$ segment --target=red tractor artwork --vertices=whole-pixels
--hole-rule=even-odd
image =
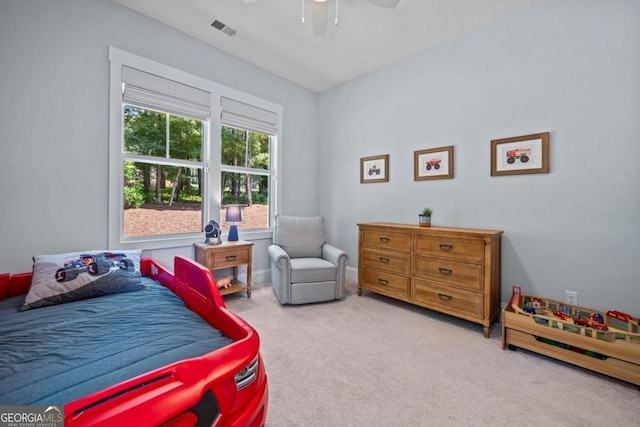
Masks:
[[[440,168],[441,159],[431,159],[426,162],[426,170],[436,169],[436,170]]]
[[[381,173],[381,169],[377,167],[377,165],[373,164],[375,165],[371,166],[368,172],[369,175],[373,175],[374,174],[378,175]]]
[[[512,164],[518,159],[523,163],[527,163],[529,161],[531,154],[531,148],[526,148],[520,147],[520,148],[509,150],[506,153],[507,163]]]

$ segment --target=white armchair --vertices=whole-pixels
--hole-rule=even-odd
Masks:
[[[345,252],[327,243],[325,237],[324,218],[319,216],[313,217],[299,217],[283,215],[276,215],[275,222],[273,244],[269,246],[268,250],[271,261],[271,283],[277,298],[281,304],[301,304],[333,300],[341,298],[344,292],[345,278],[345,271],[349,258]]]

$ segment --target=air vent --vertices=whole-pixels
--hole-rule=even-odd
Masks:
[[[230,36],[231,36],[235,35],[237,31],[234,29],[226,25],[220,21],[216,19],[209,25],[214,28]]]

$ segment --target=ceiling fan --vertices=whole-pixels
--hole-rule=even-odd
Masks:
[[[314,37],[323,37],[326,33],[329,16],[329,0],[311,0],[312,12],[312,24]],[[390,9],[395,9],[400,0],[360,0],[367,3],[378,6]],[[335,25],[338,25],[338,8],[339,0],[332,0],[335,4],[336,13],[335,14]],[[302,23],[305,24],[304,15],[305,15],[304,11],[306,0],[301,0],[302,12]],[[246,3],[253,3],[259,0],[242,0]]]

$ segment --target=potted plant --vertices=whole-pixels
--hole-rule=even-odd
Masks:
[[[433,211],[433,209],[429,207],[425,207],[419,214],[419,226],[424,227],[430,227],[431,225],[431,218]]]

